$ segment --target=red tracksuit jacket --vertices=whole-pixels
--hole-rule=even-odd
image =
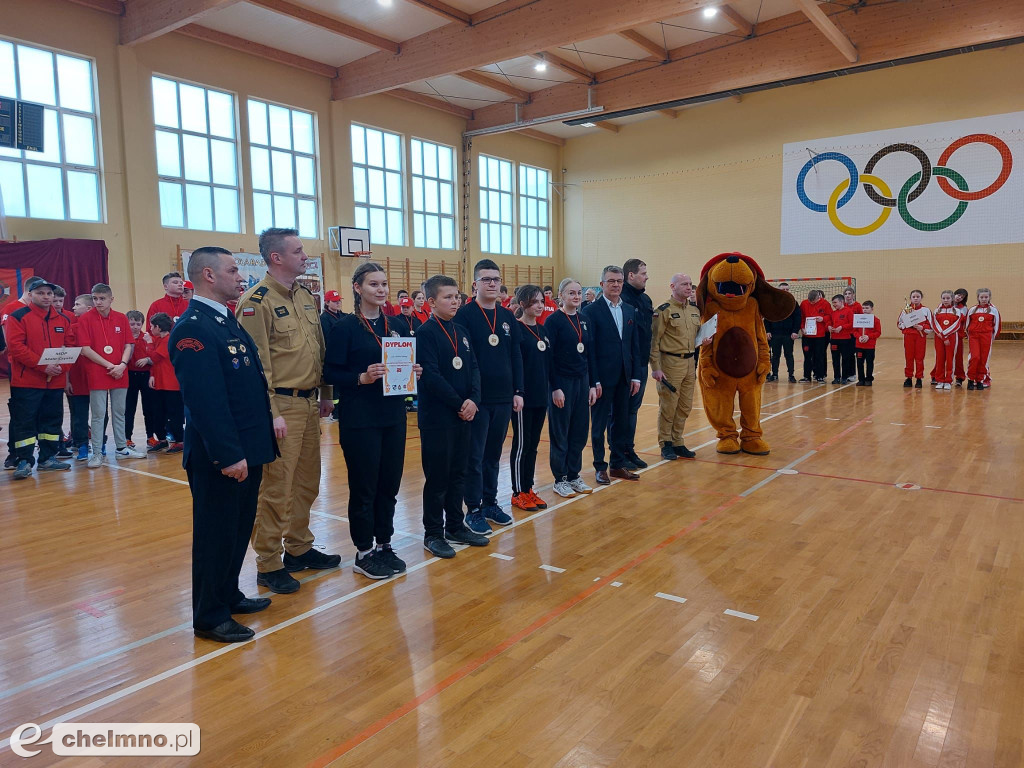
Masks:
[[[14,311],[10,314],[4,327],[11,365],[11,386],[40,389],[61,389],[65,387],[67,370],[72,366],[62,366],[60,375],[49,377],[45,372],[46,366],[37,365],[44,349],[65,346],[65,337],[70,335],[71,322],[68,317],[50,308],[43,309],[33,304]]]
[[[852,330],[855,340],[855,347],[859,349],[875,349],[877,341],[881,334],[881,328],[880,319],[876,316],[874,319],[874,327],[871,329],[865,329],[861,328]],[[865,343],[860,340],[860,335],[865,335],[869,338]]]

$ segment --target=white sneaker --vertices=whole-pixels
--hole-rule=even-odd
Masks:
[[[951,391],[952,387],[951,383],[944,383],[943,385],[943,389],[947,391]]]
[[[114,455],[115,460],[128,459],[141,459],[148,458],[148,453],[131,448],[126,447],[119,450],[115,450]]]
[[[588,485],[580,478],[576,478],[568,483],[573,491],[580,494],[589,494],[593,492],[593,488]]]
[[[852,383],[858,381],[857,376],[850,376],[845,379],[846,384],[847,383]]]
[[[103,459],[101,455],[92,454],[89,458],[87,463],[87,467],[91,469],[98,468],[103,465]]]
[[[553,491],[560,496],[566,498],[574,497],[576,494],[571,484],[564,479],[553,484]]]

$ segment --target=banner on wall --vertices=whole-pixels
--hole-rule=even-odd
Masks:
[[[261,281],[267,275],[267,268],[264,259],[258,254],[252,254],[244,252],[233,253],[240,271],[246,280],[245,289],[247,290]],[[323,266],[321,258],[309,258],[306,263],[306,273],[298,278],[298,282],[308,289],[316,299],[318,313],[323,309]],[[181,250],[182,274],[187,274],[189,259],[192,252],[188,250]]]
[[[1024,242],[1024,112],[1013,113],[784,144],[781,237],[781,254],[797,254],[999,244]]]

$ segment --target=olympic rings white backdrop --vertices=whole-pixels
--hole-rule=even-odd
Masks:
[[[1024,112],[1006,114],[789,143],[783,146],[783,174],[781,255],[1016,243],[1024,242]]]

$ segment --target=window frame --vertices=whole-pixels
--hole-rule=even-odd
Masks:
[[[56,115],[60,161],[56,162],[29,158],[26,150],[9,149],[19,155],[0,155],[0,161],[18,163],[21,167],[24,216],[7,213],[11,218],[25,218],[43,221],[59,221],[89,223],[107,223],[107,218],[102,147],[97,65],[95,58],[77,53],[1,35],[0,41],[12,45],[13,71],[15,94],[14,99],[41,105],[44,109],[44,127],[46,110],[55,111]],[[18,53],[19,46],[50,54],[56,105],[45,104],[32,98],[25,98],[21,91],[20,65]],[[29,188],[28,169],[30,165],[60,169],[61,177],[63,216],[59,218],[32,216]],[[90,112],[61,106],[60,81],[57,59],[58,55],[85,62],[90,66],[91,99],[94,111]],[[93,150],[96,165],[90,166],[66,162],[64,115],[88,119],[93,123]],[[68,176],[69,172],[92,174],[96,177],[96,219],[72,218]]]
[[[253,205],[253,220],[254,230],[258,233],[261,229],[256,219],[256,194],[268,194],[271,198],[272,226],[279,226],[276,220],[276,209],[273,198],[277,196],[285,196],[293,198],[295,216],[294,225],[300,232],[300,236],[320,240],[323,229],[323,210],[321,198],[322,187],[319,163],[320,153],[318,130],[318,113],[267,99],[246,95],[246,140],[248,145],[250,174],[249,183],[250,199]],[[272,106],[288,110],[292,149],[283,149],[272,145],[270,135],[270,119],[269,108]],[[273,152],[285,152],[290,156],[293,193],[277,193],[273,188]],[[312,154],[295,150],[293,113],[301,113],[309,116],[311,120],[312,142]],[[268,171],[270,175],[270,189],[256,189],[254,175],[252,171],[252,152],[254,148],[267,150],[268,156]],[[252,125],[249,106],[254,101],[267,107],[266,127],[267,131],[267,144],[255,143],[252,138]],[[297,157],[308,158],[313,162],[313,195],[298,192]],[[300,228],[299,204],[301,200],[310,201],[314,204],[315,221],[315,231],[313,235],[304,235]]]
[[[529,258],[551,258],[551,236],[552,202],[550,192],[550,186],[553,173],[548,169],[521,162],[517,164],[520,175],[531,170],[543,172],[548,177],[545,186],[545,196],[533,195],[528,194],[526,185],[520,181],[518,192],[519,205],[516,210],[522,209],[524,199],[528,207],[531,201],[538,204],[542,201],[546,206],[546,220],[543,226],[539,225],[529,225],[521,216],[516,229],[519,237],[519,255]],[[547,251],[546,255],[528,253],[523,241],[524,231],[528,238],[529,230],[544,232],[546,237]]]
[[[455,251],[459,250],[458,237],[457,194],[458,152],[455,146],[417,136],[410,136],[408,153],[409,157],[409,204],[412,233],[411,243],[412,247],[428,250]],[[447,149],[451,152],[451,179],[443,179],[440,175],[428,176],[425,172],[425,166],[421,166],[421,174],[414,173],[413,157],[413,141]],[[416,179],[424,181],[436,181],[439,185],[443,183],[450,184],[452,188],[451,201],[451,214],[441,213],[441,197],[438,193],[438,210],[436,214],[427,210],[417,211],[415,207],[415,197],[414,190]],[[417,214],[425,217],[437,215],[443,225],[444,220],[451,219],[452,245],[449,249],[443,246],[443,236],[439,229],[439,245],[436,249],[428,245],[418,245],[416,241],[415,218]]]
[[[154,72],[149,77],[151,107],[155,104],[154,79],[160,79],[176,85],[178,128],[157,124],[154,108],[150,112],[154,133],[154,150],[156,154],[156,137],[159,132],[174,133],[178,138],[178,157],[180,176],[170,176],[159,173],[159,156],[154,154],[157,184],[158,208],[161,228],[229,234],[246,234],[244,203],[242,196],[243,184],[240,148],[241,138],[239,106],[240,98],[235,92],[182,78]],[[203,90],[206,109],[207,132],[203,133],[183,128],[181,94],[181,84]],[[184,139],[186,135],[202,138],[207,141],[207,159],[209,171],[209,181],[188,180],[185,175],[185,158]],[[232,114],[233,136],[228,138],[211,133],[209,129],[209,95],[210,91],[229,96],[232,100]],[[212,229],[201,229],[189,226],[187,188],[189,184],[210,188],[210,212],[212,223]],[[233,143],[236,182],[234,186],[214,182],[213,140]],[[180,185],[183,226],[168,225],[163,222],[159,201],[159,189],[162,181]],[[217,229],[216,204],[214,194],[215,189],[235,190],[238,229],[232,230]]]
[[[518,256],[517,218],[518,210],[517,161],[481,153],[478,156],[477,187],[479,194],[477,201],[477,216],[481,227],[479,231],[481,253],[505,256]],[[509,222],[504,222],[499,218],[483,217],[481,204],[482,194],[484,192],[495,192],[500,195],[509,195],[511,216]],[[500,189],[500,181],[498,187],[489,186],[490,179],[488,173],[488,186],[484,186],[480,174],[480,170],[483,166],[485,161],[491,159],[495,160],[501,163],[507,163],[510,168],[510,183],[511,189],[507,192]],[[507,226],[511,228],[510,238],[511,250],[507,252],[503,250],[494,250],[490,248],[490,236],[488,236],[488,247],[484,249],[483,238],[483,226],[495,224],[501,227]],[[488,215],[491,208],[488,204]]]
[[[408,162],[405,138],[404,134],[353,120],[349,124],[349,141],[350,177],[353,181],[353,212],[358,227],[358,209],[362,208],[366,209],[366,226],[370,231],[370,244],[391,247],[406,247],[410,246],[408,209],[410,201],[408,197],[410,185],[406,181]],[[371,169],[380,171],[384,178],[384,206],[370,203],[369,174]],[[382,161],[384,165],[378,166],[369,164],[367,131],[375,131],[382,134]],[[402,186],[399,196],[401,208],[395,208],[387,205],[388,193],[387,173],[397,173]],[[397,137],[399,150],[399,169],[387,168],[385,136],[390,135]],[[385,231],[384,242],[375,241],[371,213],[374,209],[384,211]],[[356,201],[354,179],[354,171],[358,168],[363,169],[366,176],[366,202]],[[395,211],[399,212],[401,219],[400,229],[402,240],[401,244],[390,243],[391,228],[388,214]],[[353,128],[360,128],[363,132],[363,162],[357,162],[354,151]]]

